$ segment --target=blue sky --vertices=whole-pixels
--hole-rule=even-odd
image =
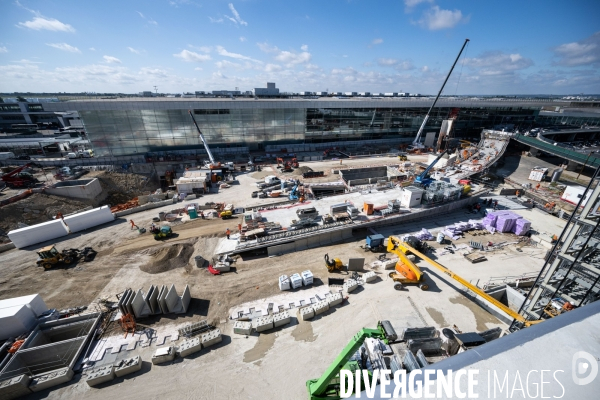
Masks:
[[[401,92],[436,94],[466,37],[471,39],[443,94],[600,94],[600,1],[536,1],[346,0],[265,1],[173,0],[90,1],[74,0],[0,0],[0,92],[115,92],[134,93],[158,87],[160,93],[179,93],[198,90],[234,89],[247,90],[274,82],[281,91],[340,91]]]

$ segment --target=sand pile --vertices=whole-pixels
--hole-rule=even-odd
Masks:
[[[140,254],[145,255],[150,257],[150,262],[139,267],[141,271],[151,274],[157,274],[180,268],[184,268],[187,270],[191,269],[190,259],[194,251],[194,245],[190,243],[178,243],[176,244],[171,244],[141,251]]]
[[[296,175],[301,175],[307,172],[312,172],[313,170],[313,169],[307,166],[301,166],[293,171],[293,174]]]

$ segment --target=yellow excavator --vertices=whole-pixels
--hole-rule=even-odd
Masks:
[[[391,236],[388,239],[388,251],[398,255],[400,259],[396,266],[396,274],[401,275],[396,277],[395,282],[400,283],[412,283],[420,285],[422,290],[427,290],[428,286],[423,281],[423,273],[414,263],[407,258],[407,255],[413,254],[435,267],[446,275],[460,283],[472,292],[487,302],[493,305],[525,327],[541,322],[544,320],[528,321],[518,313],[494,298],[481,289],[430,258],[405,241],[403,241],[397,237]],[[391,278],[394,272],[390,273]]]
[[[325,254],[324,258],[326,266],[329,272],[342,271],[344,267],[343,262],[338,258],[334,258],[330,260],[328,254]]]

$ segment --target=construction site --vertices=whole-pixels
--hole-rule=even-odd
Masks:
[[[104,399],[108,397],[337,399],[361,394],[362,389],[344,391],[343,374],[362,372],[355,384],[384,386],[399,372],[413,377],[427,370],[484,369],[514,364],[514,352],[519,352],[519,370],[533,369],[536,359],[558,368],[571,361],[571,350],[599,351],[597,340],[580,332],[597,331],[600,284],[597,230],[600,213],[599,169],[568,170],[561,159],[538,159],[503,130],[483,129],[477,141],[452,138],[452,118],[444,121],[441,132],[422,136],[429,112],[412,142],[369,148],[348,145],[323,149],[304,145],[226,159],[214,155],[191,111],[190,116],[209,159],[192,161],[152,160],[142,163],[55,168],[33,163],[4,167],[0,200],[0,398]],[[569,398],[591,398],[587,387],[555,380],[545,393],[567,393]],[[550,351],[551,333],[570,346]],[[476,393],[482,398],[492,396],[483,384]],[[404,382],[403,396],[414,390]]]

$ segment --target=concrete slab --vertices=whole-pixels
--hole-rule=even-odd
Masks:
[[[197,352],[202,349],[202,343],[200,337],[196,337],[183,341],[177,348],[177,354],[181,357],[185,357],[189,355]]]
[[[147,316],[151,314],[151,309],[144,299],[146,297],[140,288],[133,298],[131,303],[134,313],[135,318],[142,318]]]
[[[142,364],[142,360],[140,356],[136,355],[137,356],[127,358],[120,361],[115,365],[114,371],[116,377],[121,377],[141,370]]]
[[[335,306],[342,303],[343,298],[341,293],[333,293],[327,296],[326,295],[326,300],[328,303],[330,307],[331,307]]]
[[[175,346],[170,346],[166,347],[162,347],[157,349],[154,353],[151,360],[154,365],[160,364],[172,361],[175,357]]]
[[[59,369],[55,370],[45,373],[34,376],[29,387],[30,390],[34,392],[38,392],[48,388],[62,384],[67,382],[71,380],[74,374],[74,372],[70,368],[66,367]]]
[[[314,317],[315,316],[315,312],[313,308],[314,307],[309,306],[308,307],[304,307],[299,310],[300,316],[300,318],[304,321],[308,320]]]
[[[364,274],[363,274],[362,278],[366,283],[374,281],[377,277],[377,276],[374,271],[370,271]]]
[[[256,331],[259,332],[265,331],[273,328],[273,317],[271,316],[266,316],[258,318],[252,323],[256,326],[255,327]]]
[[[349,279],[344,283],[343,288],[346,292],[350,293],[355,290],[358,286],[358,282],[352,279]]]
[[[95,368],[89,372],[86,382],[89,386],[95,386],[105,382],[112,381],[115,377],[114,365],[110,364],[112,365],[107,365]]]
[[[325,312],[325,311],[329,310],[329,302],[327,301],[320,301],[312,305],[315,315],[318,315]]]
[[[273,314],[273,321],[274,327],[277,327],[289,324],[291,320],[291,317],[289,312],[288,311],[284,311],[279,313]]]
[[[233,330],[235,334],[248,335],[250,335],[252,331],[252,323],[249,321],[235,321]]]
[[[208,347],[216,344],[222,341],[222,337],[220,329],[216,329],[205,333],[201,336],[201,340],[203,348],[207,348]]]

